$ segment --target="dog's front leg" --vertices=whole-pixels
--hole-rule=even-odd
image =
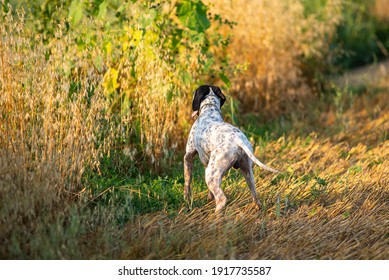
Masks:
[[[184,157],[184,177],[185,181],[184,192],[184,197],[186,201],[190,202],[191,198],[191,190],[190,186],[192,178],[192,173],[194,156],[195,156],[197,152],[195,151],[191,151],[193,152],[187,152]]]

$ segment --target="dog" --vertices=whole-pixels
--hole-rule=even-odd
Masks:
[[[186,147],[186,152],[184,158],[184,176],[185,180],[184,193],[185,200],[190,201],[191,197],[191,190],[190,186],[192,178],[193,160],[198,153],[201,162],[206,167],[205,172],[206,183],[209,189],[208,196],[209,201],[215,199],[216,205],[215,212],[218,212],[225,207],[227,200],[225,195],[220,187],[223,175],[232,167],[241,171],[249,188],[255,203],[261,210],[261,203],[257,196],[254,177],[252,169],[253,162],[264,169],[276,173],[280,172],[261,163],[254,155],[252,145],[242,131],[232,125],[225,122],[222,117],[221,108],[227,99],[218,86],[202,85],[194,93],[192,105],[193,112],[192,117],[198,116],[190,131]]]

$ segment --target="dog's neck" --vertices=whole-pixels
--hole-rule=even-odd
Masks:
[[[221,121],[223,122],[223,120],[220,108],[218,107],[218,103],[208,102],[204,102],[207,100],[203,100],[205,101],[201,104],[200,109],[199,118],[205,117],[206,118],[210,118],[214,120]]]

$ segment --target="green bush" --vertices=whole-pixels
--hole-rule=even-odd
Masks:
[[[349,69],[364,65],[384,59],[388,57],[389,43],[389,23],[379,18],[374,11],[375,1],[363,0],[348,0],[342,2],[342,14],[341,21],[337,28],[334,38],[329,38],[331,42],[332,58],[329,65],[332,70],[342,70]],[[319,0],[311,1],[303,0],[306,16],[316,13],[320,19],[320,14],[316,12],[323,9],[327,0]]]
[[[26,27],[34,34],[39,34],[47,45],[47,57],[58,55],[58,44],[62,45],[66,52],[61,54],[61,69],[64,75],[73,78],[68,96],[75,96],[86,73],[92,72],[101,77],[98,84],[99,89],[91,88],[91,95],[102,90],[109,105],[104,113],[110,117],[105,130],[100,133],[102,137],[113,137],[111,148],[127,149],[140,160],[139,164],[147,164],[156,170],[166,167],[174,160],[171,156],[175,149],[182,146],[186,133],[175,134],[172,128],[177,127],[185,132],[189,130],[189,122],[191,93],[199,84],[214,82],[225,88],[229,85],[228,61],[225,56],[225,49],[228,43],[228,36],[222,36],[219,31],[220,26],[231,23],[223,21],[219,15],[213,15],[202,1],[196,0],[128,1],[106,0],[87,1],[83,0],[55,1],[11,1],[14,7],[26,10]]]

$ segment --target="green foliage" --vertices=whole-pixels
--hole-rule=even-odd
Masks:
[[[178,3],[177,8],[177,15],[183,25],[187,27],[191,30],[199,32],[203,32],[210,27],[210,23],[207,17],[206,12],[206,6],[200,1],[183,0]]]
[[[389,34],[388,32],[381,34],[379,32],[381,24],[370,11],[374,2],[361,0],[360,1],[346,2],[343,9],[343,23],[338,27],[337,36],[333,44],[340,46],[344,54],[335,61],[340,67],[348,69],[374,62],[385,57],[384,50],[378,46],[384,42],[383,48],[389,49],[388,38],[389,40]]]
[[[344,15],[342,24],[338,27],[337,36],[334,44],[339,45],[344,52],[344,55],[339,58],[336,62],[338,64],[343,68],[350,68],[366,64],[376,60],[379,50],[377,46],[375,24],[374,20],[368,12],[368,3],[363,3],[364,5],[360,2],[369,2],[367,1],[359,1],[359,3],[349,1],[344,5],[343,12]]]
[[[99,84],[109,104],[106,113],[112,115],[109,126],[115,130],[114,136],[118,144],[124,144],[139,151],[138,155],[145,160],[141,164],[147,163],[158,169],[162,167],[163,155],[170,155],[169,151],[183,141],[183,136],[178,138],[170,132],[172,122],[176,123],[180,114],[186,114],[186,109],[182,107],[195,87],[218,77],[225,89],[230,86],[230,70],[227,66],[229,62],[224,55],[229,40],[218,31],[222,25],[232,23],[223,21],[220,16],[208,12],[208,8],[202,1],[196,0],[129,1],[103,0],[88,1],[82,0],[57,0],[55,1],[14,1],[13,6],[28,10],[26,25],[43,36],[48,47],[47,58],[54,52],[57,44],[66,42],[61,71],[76,82],[80,73],[92,71],[101,78]],[[79,64],[80,58],[87,56],[87,66]]]
[[[313,14],[319,15],[322,14],[323,10],[324,6],[325,8],[326,2],[329,0],[303,0],[301,1],[304,6],[304,12],[307,17]]]
[[[374,7],[375,1],[363,0],[348,0],[342,2],[342,19],[338,27],[334,38],[331,38],[331,48],[333,55],[332,67],[336,69],[341,70],[353,68],[371,63],[381,59],[387,58],[389,47],[389,24],[377,18],[372,11]],[[306,17],[315,13],[320,19],[324,12],[323,9],[328,0],[317,0],[311,1],[303,0]]]
[[[84,4],[85,3],[81,0],[73,0],[70,5],[68,19],[70,23],[74,26],[75,26],[79,23],[83,16]]]
[[[197,84],[206,80],[211,76],[220,77],[227,87],[230,86],[229,75],[220,64],[229,64],[226,60],[221,58],[223,51],[216,52],[211,50],[211,45],[225,48],[229,42],[217,32],[218,26],[224,24],[219,15],[211,19],[207,14],[208,7],[200,0],[184,0],[176,2],[171,0],[155,1],[132,1],[98,0],[93,1],[77,0],[31,1],[10,1],[14,8],[22,8],[27,11],[27,19],[31,27],[39,32],[49,41],[54,39],[56,31],[65,32],[73,36],[79,51],[87,50],[92,53],[96,50],[97,54],[92,58],[94,65],[98,71],[105,72],[104,85],[108,97],[112,98],[113,108],[119,109],[118,104],[125,108],[129,106],[131,92],[141,77],[136,65],[140,55],[147,55],[149,60],[159,60],[167,63],[164,70],[168,72],[172,78],[168,81],[172,86],[170,97],[188,89],[188,84]],[[196,66],[193,70],[194,61],[187,59],[188,52],[197,57]],[[130,79],[130,88],[123,87],[120,79]],[[214,32],[208,32],[212,24]],[[128,70],[129,76],[125,73]],[[108,71],[103,70],[107,67]]]

